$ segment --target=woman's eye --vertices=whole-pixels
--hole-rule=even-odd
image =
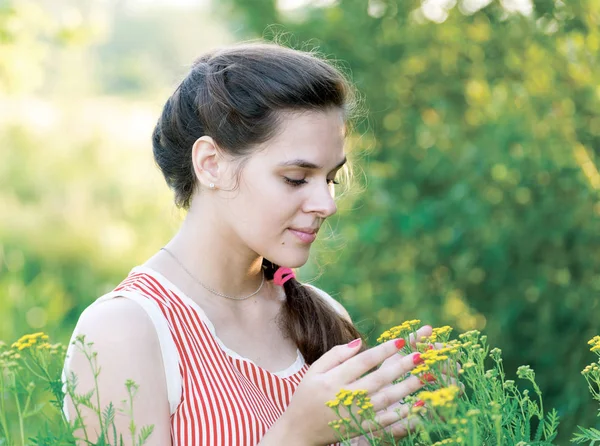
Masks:
[[[308,182],[304,179],[297,180],[286,177],[284,177],[285,182],[294,187],[302,186],[301,185],[306,183]]]

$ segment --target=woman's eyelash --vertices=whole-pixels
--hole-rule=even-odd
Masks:
[[[286,177],[284,177],[284,180],[289,184],[294,187],[297,187],[307,183],[306,179],[297,180]],[[328,179],[326,183],[331,184],[337,185],[340,183],[333,179]]]
[[[303,184],[307,183],[308,182],[304,179],[299,180],[291,179],[287,177],[284,177],[284,180],[289,184],[294,187],[297,187],[302,185]]]

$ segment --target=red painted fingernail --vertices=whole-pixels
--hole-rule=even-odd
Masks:
[[[352,341],[347,344],[348,347],[351,348],[357,347],[361,343],[361,339],[359,338],[356,339]]]
[[[415,403],[414,403],[413,407],[421,407],[425,405],[425,402],[423,400],[419,400]]]
[[[403,339],[396,339],[394,343],[397,349],[399,349],[403,348],[406,344],[405,340]]]
[[[434,349],[434,346],[430,344],[427,348],[427,350],[431,350]]]
[[[422,377],[423,379],[428,382],[432,382],[436,381],[436,380],[435,376],[430,373],[426,373],[422,375]]]
[[[413,356],[412,361],[413,359],[413,364],[416,365],[423,363],[425,361],[421,358],[421,354],[419,353],[417,353]]]

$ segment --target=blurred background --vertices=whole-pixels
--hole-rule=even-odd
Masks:
[[[0,340],[12,342],[25,333],[44,331],[65,344],[82,310],[100,295],[116,286],[135,264],[142,263],[169,239],[183,218],[152,159],[150,134],[163,104],[195,58],[204,51],[236,41],[261,37],[301,49],[316,49],[346,71],[361,93],[362,116],[349,143],[357,173],[354,187],[341,201],[341,210],[301,274],[343,302],[360,329],[374,341],[383,330],[413,317],[433,325],[451,325],[459,332],[474,328],[486,332],[492,345],[502,348],[508,376],[513,378],[518,365],[529,364],[536,370],[547,408],[556,407],[562,419],[558,444],[567,444],[576,424],[600,427],[581,369],[594,358],[585,342],[600,331],[600,24],[599,0],[197,0],[1,0],[0,5]]]

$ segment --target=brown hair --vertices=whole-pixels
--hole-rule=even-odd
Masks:
[[[266,142],[277,133],[282,112],[317,111],[340,107],[348,116],[353,101],[352,88],[342,73],[331,65],[312,54],[269,43],[246,43],[214,51],[197,59],[186,77],[167,101],[153,133],[153,149],[155,160],[169,185],[174,191],[176,205],[188,209],[196,186],[191,154],[193,143],[203,135],[211,136],[219,148],[232,155],[242,157],[250,155],[256,145]],[[293,278],[285,284],[286,301],[280,319],[281,325],[300,350],[307,363],[311,364],[332,347],[362,336],[350,321],[339,315],[330,305]],[[264,258],[263,265],[267,279],[271,280],[278,266]]]

